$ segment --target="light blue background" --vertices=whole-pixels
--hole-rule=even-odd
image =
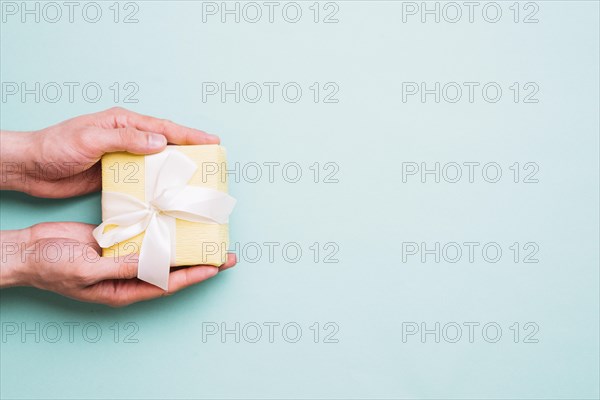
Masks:
[[[39,129],[71,117],[119,105],[220,134],[231,163],[296,162],[303,166],[303,179],[294,185],[283,180],[231,183],[230,191],[239,201],[231,224],[232,242],[298,242],[304,250],[301,262],[269,261],[265,254],[257,264],[242,260],[234,269],[171,297],[118,309],[76,302],[30,288],[1,291],[0,321],[43,325],[49,322],[96,322],[104,329],[101,341],[88,344],[79,333],[72,344],[64,337],[57,344],[12,336],[1,344],[1,398],[275,398],[599,398],[598,284],[599,10],[597,1],[539,1],[538,24],[513,23],[508,3],[500,3],[505,14],[498,24],[485,23],[478,13],[474,23],[418,23],[418,17],[402,23],[400,1],[339,2],[338,24],[313,24],[308,3],[301,3],[305,15],[297,25],[284,22],[278,13],[275,23],[220,23],[216,17],[203,24],[201,2],[141,1],[136,24],[112,23],[107,3],[101,3],[106,16],[97,24],[85,23],[78,14],[76,23],[22,23],[14,16],[1,26],[1,82],[100,82],[105,90],[114,82],[137,82],[139,104],[115,104],[107,90],[99,103],[59,101],[55,104],[11,99],[1,103],[2,129]],[[40,200],[13,193],[2,193],[0,228],[23,228],[42,221],[100,222],[99,194],[68,200]],[[403,82],[498,81],[505,90],[499,103],[402,102],[401,89]],[[202,102],[202,81],[249,82],[301,82],[305,91],[299,103]],[[444,183],[401,182],[402,162],[499,162],[504,174],[500,183]],[[421,263],[416,256],[402,263],[401,242],[499,242],[505,252],[500,262]],[[472,344],[464,337],[457,343],[421,341],[415,336],[402,343],[402,322],[433,323],[498,322],[504,331],[499,343],[486,343],[480,333]],[[291,345],[278,333],[273,344],[264,337],[257,343],[212,337],[202,343],[202,322],[234,323],[296,322],[303,328],[302,340]],[[314,103],[307,88],[314,82],[337,82],[339,104]],[[513,103],[508,86],[517,81],[539,84],[538,104]],[[512,183],[509,167],[514,163],[536,162],[540,167],[537,184]],[[308,167],[315,162],[339,164],[338,184],[313,183]],[[514,263],[508,247],[514,242],[539,244],[538,264]],[[315,263],[308,248],[313,242],[339,244],[338,264]],[[333,322],[339,326],[338,343],[313,343],[311,324]],[[135,322],[139,343],[114,343],[110,325]],[[514,343],[510,325],[536,322],[538,343]]]

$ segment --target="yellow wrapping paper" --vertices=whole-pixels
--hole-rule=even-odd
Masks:
[[[229,245],[228,224],[210,224],[194,222],[176,219],[176,244],[175,265],[180,266],[201,264],[218,266],[226,262]],[[102,190],[127,194],[145,202],[145,156],[122,152],[104,154],[101,161],[102,171]],[[190,146],[168,146],[174,148],[196,162],[198,169],[187,185],[212,188],[223,192],[227,192],[226,174],[220,174],[225,170],[226,156],[225,148],[218,145],[194,145]],[[107,257],[120,256],[139,252],[145,233],[141,233],[133,238],[119,243],[111,247],[103,249],[103,256]],[[109,225],[105,232],[115,227]],[[212,173],[217,166],[219,173]],[[110,203],[102,206],[110,207]]]

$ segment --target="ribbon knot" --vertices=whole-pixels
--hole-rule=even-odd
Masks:
[[[149,207],[150,211],[155,215],[160,214],[164,211],[159,207],[161,206],[157,205],[156,200],[155,202],[154,200],[149,203]]]
[[[226,224],[236,201],[226,193],[213,189],[186,185],[198,168],[190,158],[177,151],[165,152],[145,157],[147,178],[156,175],[156,180],[146,179],[146,201],[141,201],[134,197],[125,193],[102,191],[103,223],[93,230],[93,235],[102,248],[107,248],[144,232],[144,236],[139,254],[138,278],[167,290],[170,266],[175,264],[176,219],[212,224]]]

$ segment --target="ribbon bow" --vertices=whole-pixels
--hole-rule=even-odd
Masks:
[[[225,224],[237,200],[226,193],[213,189],[186,185],[198,168],[190,158],[177,151],[165,151],[156,155],[146,156],[146,177],[156,176],[156,181],[146,179],[146,201],[141,201],[131,195],[115,192],[102,192],[103,216],[106,220],[93,231],[93,235],[102,248],[106,248],[145,232],[139,256],[138,278],[168,291],[169,268],[175,259],[175,220],[180,219],[193,222]],[[117,227],[105,232],[105,228],[110,225]]]

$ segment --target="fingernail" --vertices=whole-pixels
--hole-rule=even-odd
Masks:
[[[166,137],[160,134],[155,134],[151,133],[150,135],[149,133],[148,143],[151,148],[160,148],[164,147],[167,143]]]
[[[208,139],[218,142],[220,142],[220,137],[218,135],[207,133],[205,133]]]

